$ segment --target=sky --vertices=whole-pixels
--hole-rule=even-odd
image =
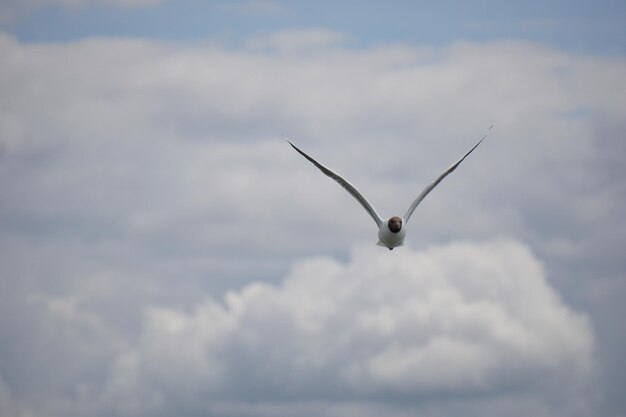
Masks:
[[[0,4],[0,411],[1,417],[192,416],[246,417],[329,416],[626,416],[626,325],[626,278],[624,208],[626,198],[626,5],[622,2],[490,2],[326,1],[4,0]],[[384,218],[403,213],[424,186],[471,148],[492,124],[496,125],[482,144],[422,202],[407,225],[407,245],[391,251],[375,246],[377,229],[368,214],[341,188],[295,152],[281,135],[350,180]]]

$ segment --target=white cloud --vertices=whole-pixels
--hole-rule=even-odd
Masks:
[[[258,37],[249,42],[249,46],[255,49],[261,49],[265,48],[274,49],[284,52],[291,52],[306,53],[316,49],[324,49],[340,45],[347,39],[345,34],[327,29],[321,28],[312,28],[307,30],[297,29],[290,29],[268,35]]]
[[[189,312],[162,307],[147,309],[143,333],[136,349],[120,358],[137,357],[126,366],[114,368],[113,381],[129,381],[117,374],[132,372],[138,389],[153,389],[151,395],[167,401],[182,397],[205,398],[210,404],[226,397],[235,402],[259,401],[278,404],[285,398],[301,401],[354,401],[361,398],[385,399],[405,397],[406,401],[435,394],[447,399],[472,395],[496,398],[504,394],[515,396],[520,392],[548,390],[556,384],[566,393],[590,375],[592,335],[586,318],[568,309],[548,285],[539,261],[522,245],[514,241],[498,240],[481,244],[457,243],[417,252],[402,250],[391,254],[369,247],[356,250],[347,265],[324,257],[298,263],[280,286],[257,283],[227,294],[223,300],[208,299]]]

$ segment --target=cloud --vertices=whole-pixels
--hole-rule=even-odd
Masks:
[[[6,383],[1,377],[0,373],[0,413],[4,416],[14,416],[18,415],[19,406],[15,402],[11,388]]]
[[[285,52],[296,51],[300,53],[318,49],[326,49],[330,47],[341,45],[347,38],[345,34],[338,32],[322,28],[312,28],[307,30],[297,29],[290,29],[255,38],[249,42],[249,46],[255,49],[273,49]]]
[[[541,415],[583,415],[591,404],[585,389],[591,377],[593,338],[587,317],[568,308],[549,285],[541,262],[520,242],[499,239],[482,243],[458,242],[417,251],[405,248],[390,254],[369,246],[356,249],[346,263],[322,256],[299,261],[278,284],[255,282],[217,298],[208,296],[193,306],[146,305],[136,338],[124,337],[95,316],[86,303],[88,294],[107,292],[107,286],[82,289],[80,297],[43,297],[29,308],[41,308],[43,323],[28,328],[43,332],[48,356],[57,357],[56,362],[43,362],[53,389],[42,381],[16,396],[5,382],[0,388],[3,410],[19,416],[28,406],[33,415],[57,416],[144,415],[169,415],[176,410],[182,415],[292,415],[295,411],[307,415],[376,415],[374,411],[402,415],[420,412],[444,416],[458,405],[506,416],[525,410]],[[566,407],[553,405],[553,398],[578,398]],[[35,402],[17,401],[35,395]]]
[[[123,415],[176,410],[221,415],[295,415],[357,415],[375,401],[371,414],[416,397],[426,415],[457,414],[461,408],[492,416],[514,408],[535,415],[560,415],[550,404],[578,404],[561,415],[580,415],[594,395],[606,400],[587,414],[620,414],[622,397],[610,387],[623,386],[621,347],[626,345],[621,326],[624,264],[620,250],[626,243],[622,219],[624,108],[624,59],[572,55],[524,42],[457,43],[438,49],[393,44],[351,49],[335,31],[291,32],[289,36],[314,39],[282,49],[278,46],[229,48],[215,43],[176,44],[130,39],[93,39],[70,43],[24,44],[7,35],[0,36],[0,89],[0,137],[4,144],[0,159],[0,380],[0,395],[12,409],[50,409],[48,415]],[[374,243],[376,230],[367,215],[342,189],[308,165],[279,136],[283,132],[318,159],[348,177],[384,216],[403,212],[425,183],[465,152],[493,121],[497,125],[487,141],[421,205],[409,225],[406,251],[391,254],[400,262],[418,262],[424,268],[398,272],[398,291],[419,284],[430,297],[417,306],[372,276],[393,267],[382,262],[389,253],[360,249],[350,256],[347,247]],[[591,341],[586,315],[595,331],[594,386],[585,386]],[[480,259],[499,293],[491,296],[468,252]],[[331,280],[306,280],[306,273],[317,276],[342,275],[344,295],[328,290]],[[372,268],[359,270],[372,289],[357,287],[354,275],[361,264]],[[288,276],[293,263],[319,253],[325,257],[301,264]],[[422,269],[432,273],[441,290],[429,285]],[[504,284],[503,276],[515,276],[515,293]],[[268,336],[287,339],[278,347],[271,345]],[[533,301],[531,312],[519,300]],[[237,391],[244,379],[251,389]],[[510,271],[504,259],[515,258]]]
[[[209,297],[189,311],[157,306],[146,308],[143,330],[136,346],[117,356],[103,394],[107,401],[96,398],[95,403],[109,404],[121,414],[135,406],[141,409],[140,415],[150,415],[163,407],[167,409],[185,401],[210,413],[213,407],[223,407],[227,415],[238,415],[236,410],[251,402],[274,405],[275,415],[288,415],[293,406],[312,402],[347,403],[365,400],[390,404],[401,399],[399,408],[421,407],[421,403],[456,401],[473,397],[496,400],[507,394],[519,400],[532,391],[541,397],[544,389],[572,395],[589,376],[593,339],[587,318],[567,308],[548,284],[541,264],[523,244],[510,240],[497,240],[484,243],[455,243],[419,251],[404,250],[390,255],[369,246],[355,250],[347,264],[323,257],[298,262],[280,285],[255,282],[218,300]],[[326,410],[318,410],[321,415],[333,415]],[[149,398],[159,399],[151,405]],[[547,399],[544,407],[552,408]]]

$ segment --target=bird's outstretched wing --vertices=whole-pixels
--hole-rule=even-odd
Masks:
[[[426,187],[418,196],[413,202],[409,208],[404,216],[405,223],[406,221],[407,223],[416,208],[427,195],[448,175],[456,169],[466,157],[474,151],[480,144],[485,138],[494,125],[491,125],[488,130],[486,134],[479,140],[477,144],[472,147],[467,153],[452,165],[445,171],[433,182]]]
[[[319,163],[305,153],[288,140],[286,141],[299,153],[313,164],[324,173],[324,174],[333,179],[338,183],[355,198],[374,220],[379,228],[382,222],[381,218],[375,210],[352,184],[342,177],[323,165]]]

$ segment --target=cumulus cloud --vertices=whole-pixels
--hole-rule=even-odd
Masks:
[[[494,415],[516,415],[521,409],[537,415],[585,415],[591,401],[583,389],[589,383],[593,338],[587,317],[568,308],[547,282],[542,264],[525,245],[513,240],[498,240],[481,243],[459,242],[418,251],[405,248],[389,253],[370,246],[357,248],[346,263],[323,257],[300,260],[278,285],[256,282],[217,298],[210,296],[189,309],[158,305],[146,306],[138,337],[121,344],[91,314],[78,306],[76,300],[49,299],[45,303],[48,324],[71,343],[67,345],[76,365],[95,358],[92,353],[99,351],[104,369],[91,369],[88,381],[79,366],[63,367],[64,383],[52,391],[56,397],[41,397],[31,406],[33,415],[51,416],[150,415],[255,415],[314,415],[329,416],[426,413],[435,416],[453,412],[456,407],[493,411]],[[24,409],[5,383],[0,388],[3,410],[18,416]],[[575,398],[566,407],[552,405],[554,397]],[[100,350],[84,344],[98,342]]]
[[[194,401],[204,397],[208,405],[228,399],[234,403],[260,402],[264,403],[373,400],[383,402],[401,398],[413,406],[429,396],[451,400],[459,396],[497,397],[505,393],[516,396],[558,385],[560,390],[578,389],[577,384],[589,375],[593,338],[586,318],[567,308],[546,281],[542,265],[524,245],[507,239],[483,243],[456,243],[419,251],[403,250],[389,254],[370,247],[358,248],[346,264],[325,257],[299,262],[279,286],[256,282],[217,300],[210,297],[188,312],[165,307],[147,308],[143,331],[136,348],[121,355],[112,371],[112,379],[167,403],[187,397]]]

